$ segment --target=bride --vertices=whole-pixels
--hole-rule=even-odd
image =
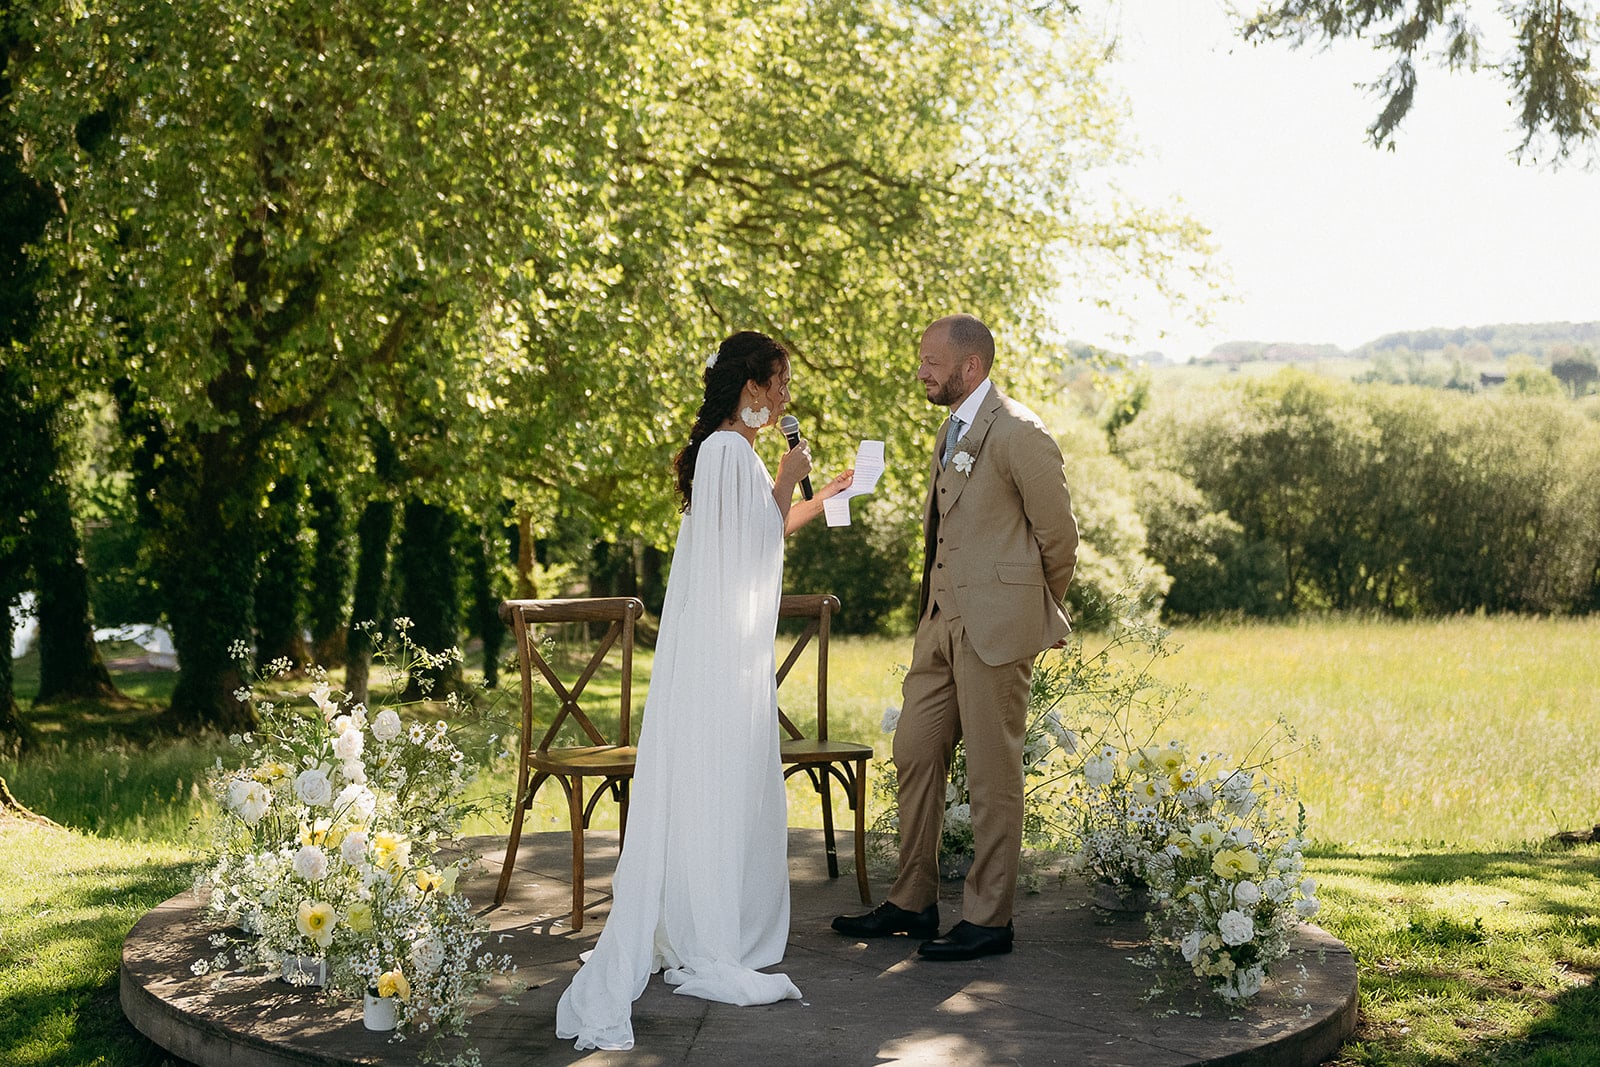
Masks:
[[[800,997],[788,976],[758,971],[782,960],[789,930],[786,801],[779,758],[773,647],[781,588],[783,537],[821,514],[823,500],[849,487],[854,473],[846,470],[809,500],[793,501],[795,487],[811,470],[809,447],[803,441],[782,456],[775,484],[753,447],[760,430],[777,424],[789,400],[790,360],[781,343],[748,330],[727,337],[705,367],[704,396],[688,443],[676,459],[677,487],[684,511],[668,582],[653,670],[644,708],[625,847],[613,878],[613,905],[596,945],[558,1002],[555,1032],[580,1050],[632,1048],[631,1007],[656,969],[679,993],[742,1006]]]

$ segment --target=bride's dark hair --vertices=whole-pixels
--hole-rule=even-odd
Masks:
[[[765,387],[790,355],[781,343],[759,332],[741,331],[730,336],[720,343],[714,365],[704,371],[704,396],[687,443],[675,459],[677,493],[680,498],[680,510],[687,510],[690,504],[696,458],[701,445],[707,437],[734,416],[745,383],[752,380]]]

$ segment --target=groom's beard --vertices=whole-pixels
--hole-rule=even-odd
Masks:
[[[966,385],[963,374],[957,370],[933,392],[928,395],[930,403],[941,406],[952,407],[963,397],[966,391]]]

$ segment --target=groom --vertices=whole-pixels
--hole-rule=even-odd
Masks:
[[[1000,393],[988,379],[995,353],[992,334],[971,315],[951,315],[935,322],[922,334],[918,375],[930,402],[953,411],[937,438],[924,517],[925,553],[918,628],[893,745],[900,819],[900,873],[885,902],[866,915],[837,917],[832,928],[850,937],[880,937],[903,933],[926,939],[918,953],[933,960],[961,960],[1012,951],[1012,908],[1020,858],[1023,809],[1022,756],[1033,660],[1042,649],[1063,644],[1070,627],[1061,602],[1075,568],[1078,533],[1059,448],[1035,414]],[[976,856],[965,882],[961,922],[938,938],[938,855],[950,763],[957,740],[964,742]]]

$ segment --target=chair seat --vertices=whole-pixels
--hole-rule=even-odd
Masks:
[[[604,776],[631,776],[636,768],[637,746],[605,745],[606,746],[562,747],[533,752],[530,765],[536,770],[559,775]]]
[[[783,739],[780,746],[781,762],[786,765],[801,765],[830,763],[872,758],[874,752],[871,747],[857,743],[809,738]]]

